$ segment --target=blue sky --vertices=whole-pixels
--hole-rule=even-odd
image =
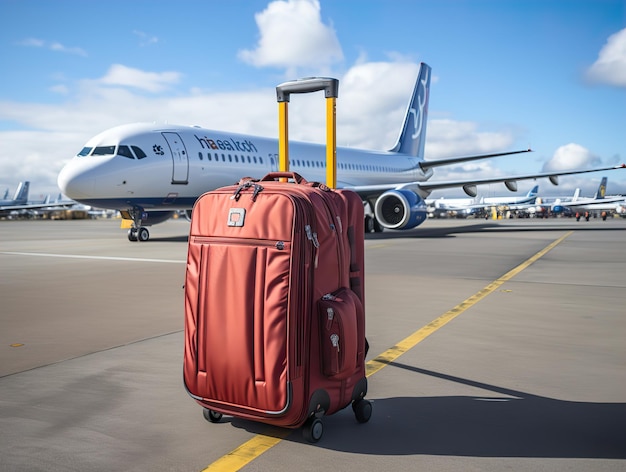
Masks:
[[[339,77],[338,145],[385,150],[394,144],[421,60],[433,67],[426,151],[427,158],[533,148],[532,154],[494,159],[435,171],[434,181],[471,175],[488,176],[615,165],[626,161],[626,2],[622,0],[341,0],[291,0],[167,1],[0,0],[0,55],[3,64],[0,82],[0,190],[14,190],[20,180],[31,180],[31,198],[57,193],[56,174],[90,137],[110,127],[136,121],[195,124],[210,128],[268,136],[277,136],[276,85],[285,80],[314,75]],[[318,107],[314,97],[300,97],[291,106],[291,138],[322,142],[324,122],[323,103]],[[559,188],[540,180],[540,195],[568,194],[579,186],[585,195],[592,195],[604,173],[609,176],[608,193],[626,193],[626,170],[561,178]],[[480,195],[506,194],[503,184],[479,187]],[[534,182],[519,182],[519,193],[525,193]],[[433,193],[432,197],[461,195],[450,191]]]

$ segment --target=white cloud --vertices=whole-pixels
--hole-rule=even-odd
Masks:
[[[18,43],[23,46],[31,47],[35,47],[48,49],[52,51],[66,53],[86,57],[87,55],[86,51],[81,48],[77,47],[68,47],[58,42],[54,41],[52,42],[35,38],[28,38]]]
[[[163,91],[170,86],[179,82],[182,74],[175,72],[169,71],[157,73],[155,72],[148,72],[118,64],[113,64],[103,78],[99,80],[100,83],[108,85],[131,87],[155,93]]]
[[[133,33],[134,34],[140,39],[140,46],[143,47],[158,43],[159,41],[158,37],[154,36],[152,36],[142,31],[138,30],[134,30]]]
[[[588,169],[602,165],[602,159],[595,155],[589,150],[579,144],[571,143],[562,146],[557,149],[551,159],[544,164],[542,172],[565,171],[583,169]]]
[[[462,155],[483,154],[509,150],[514,143],[516,137],[512,130],[490,131],[480,131],[478,123],[470,122],[461,122],[448,119],[429,120],[428,138],[425,153],[428,158],[438,158],[456,155]]]
[[[60,84],[50,87],[50,90],[55,93],[63,95],[67,95],[69,92],[69,90],[67,86],[62,84]]]
[[[255,19],[259,30],[260,36],[257,46],[254,50],[242,50],[237,54],[241,60],[257,67],[270,66],[290,69],[290,74],[295,74],[295,69],[301,69],[322,68],[327,67],[343,59],[343,54],[334,29],[329,25],[324,24],[321,18],[319,0],[278,0],[270,3],[265,10],[255,15]]]
[[[587,74],[592,81],[620,87],[626,87],[626,28],[609,37],[606,43],[600,51],[597,59],[593,65],[588,69]]]
[[[29,47],[45,47],[45,41],[35,38],[27,38],[27,39],[20,41],[18,44]]]

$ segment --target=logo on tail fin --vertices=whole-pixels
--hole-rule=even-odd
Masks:
[[[411,137],[414,140],[418,138],[421,135],[424,123],[424,108],[427,102],[427,96],[428,92],[427,85],[429,78],[430,69],[426,69],[425,76],[427,76],[419,81],[419,82],[423,91],[423,102],[418,90],[417,96],[419,111],[419,115],[414,107],[410,107],[410,112],[413,116],[414,132]]]
[[[606,194],[606,189],[608,177],[603,177],[602,179],[595,198],[600,199],[605,198]]]
[[[399,138],[396,144],[390,151],[397,152],[417,157],[423,157],[425,142],[430,80],[430,68],[426,63],[421,63],[417,79],[411,99],[409,103]]]

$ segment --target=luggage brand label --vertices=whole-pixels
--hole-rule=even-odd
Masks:
[[[231,208],[229,211],[227,225],[230,227],[243,227],[244,223],[246,210],[243,208]]]

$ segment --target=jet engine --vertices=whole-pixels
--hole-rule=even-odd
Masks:
[[[384,193],[376,200],[375,207],[375,216],[380,225],[389,229],[411,229],[421,224],[427,217],[427,207],[424,201],[415,192],[405,189],[389,190]]]

